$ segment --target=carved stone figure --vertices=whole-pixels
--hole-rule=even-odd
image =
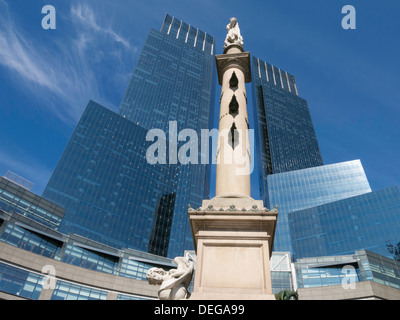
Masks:
[[[173,269],[166,271],[161,268],[152,268],[148,270],[146,278],[151,285],[161,285],[158,294],[158,298],[161,300],[183,300],[189,298],[190,294],[187,290],[192,278],[194,266],[193,262],[183,257],[177,257],[173,260],[177,265],[177,269]]]
[[[236,18],[232,17],[229,24],[228,24],[226,28],[228,32],[225,41],[225,48],[230,45],[235,44],[237,44],[243,46],[243,38],[240,33],[240,29]]]

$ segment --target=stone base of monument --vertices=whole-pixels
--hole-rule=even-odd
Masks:
[[[278,211],[264,208],[263,201],[258,201],[246,196],[234,195],[225,195],[208,200],[204,200],[201,207],[196,210],[189,208],[189,215],[197,257],[194,288],[190,300],[274,300],[271,283],[270,261]]]

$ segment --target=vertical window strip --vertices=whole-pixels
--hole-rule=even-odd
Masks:
[[[267,69],[267,65],[265,61],[264,63],[266,76],[267,81],[269,82],[269,78]]]
[[[174,19],[173,17],[172,19],[168,29],[167,35],[169,35],[171,29]]]
[[[196,29],[196,34],[194,42],[194,47],[196,47],[198,34],[198,29]]]
[[[189,26],[186,36],[185,43],[187,43],[188,38],[191,26],[189,24]]]
[[[275,74],[274,67],[275,66],[271,65],[274,82],[275,86],[276,84],[276,79]]]
[[[179,36],[182,24],[182,22],[181,20],[179,27],[176,38],[177,40],[179,37]]]
[[[213,55],[214,47],[214,37],[212,42],[211,49],[211,55]]]
[[[279,69],[279,73],[282,90],[284,87],[282,77],[281,70],[279,67],[278,71]]]
[[[295,90],[297,97],[299,95],[298,92],[297,87],[294,76],[292,76],[292,78]]]
[[[206,34],[205,32],[204,37],[202,49],[203,52],[205,48],[206,38],[207,32]]]
[[[259,58],[257,58],[257,63],[258,69],[259,77],[261,80],[261,76],[260,65]]]
[[[290,92],[291,92],[290,83],[289,82],[288,73],[286,72],[285,71],[287,83],[289,91]]]

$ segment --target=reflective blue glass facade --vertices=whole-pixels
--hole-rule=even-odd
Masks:
[[[64,263],[63,269],[69,269],[68,265],[75,266],[109,275],[138,280],[146,281],[146,272],[153,267],[158,267],[167,270],[177,267],[171,259],[131,249],[116,249],[75,234],[66,235],[45,226],[35,221],[15,213],[9,214],[0,211],[0,254],[3,249],[1,242],[37,255],[39,261],[43,261],[43,265],[53,265],[52,260],[43,260],[49,258],[60,263]],[[46,273],[26,269],[30,267],[18,265],[13,258],[4,260],[4,255],[0,264],[0,295],[4,293],[36,301],[42,293],[43,285],[46,281]],[[155,298],[147,295],[129,294],[129,290],[125,294],[114,292],[115,297],[110,296],[110,289],[104,290],[79,282],[72,278],[57,278],[58,273],[55,269],[56,285],[48,299],[55,300],[101,300],[105,299],[132,300],[146,300]]]
[[[274,251],[271,256],[270,263],[271,271],[271,275],[272,293],[275,294],[280,292],[284,290],[295,290],[296,283],[296,279],[291,272],[293,271],[290,253],[286,252],[280,252]]]
[[[33,300],[37,300],[41,294],[44,277],[28,271],[29,270],[20,269],[5,263],[0,262],[0,291],[1,291],[17,296]]]
[[[124,300],[122,301],[131,300],[147,300],[136,296],[132,296],[128,295],[119,294],[118,293],[116,301],[117,300]]]
[[[146,159],[146,152],[151,143],[145,140],[149,129],[161,129],[170,138],[168,130],[171,125],[175,133],[185,129],[195,130],[200,138],[201,129],[209,129],[213,121],[215,76],[213,37],[167,14],[160,31],[150,31],[120,106],[118,115],[91,101],[74,132],[44,192],[43,196],[63,206],[67,211],[60,230],[65,233],[75,233],[117,248],[128,247],[160,255],[174,257],[193,247],[193,242],[187,214],[188,205],[200,206],[203,199],[208,197],[211,166],[206,164],[168,164],[162,164],[150,165]],[[180,141],[176,147],[177,151],[187,141]],[[168,144],[167,155],[172,148]]]
[[[302,258],[296,261],[295,266],[297,280],[299,288],[306,288],[347,284],[363,281],[373,281],[393,288],[400,289],[400,262],[365,250],[360,250],[350,255],[346,255],[323,257]]]
[[[349,256],[324,257],[306,258],[297,260],[295,264],[296,276],[299,288],[307,288],[340,285],[343,283],[354,283],[370,279],[362,279],[360,270],[357,259],[354,255],[347,255]]]
[[[165,224],[165,220],[172,219],[176,188],[174,168],[168,165],[150,165],[146,159],[146,151],[150,143],[146,141],[147,130],[94,102],[90,101],[75,130],[42,196],[66,208],[66,213],[59,229],[63,234],[74,233],[116,248],[123,248],[127,247],[163,255],[167,254],[170,229],[157,226]],[[158,235],[163,241],[163,245],[157,245],[152,242],[152,229],[160,230]],[[164,204],[159,206],[160,201]]]
[[[65,209],[56,205],[45,199],[39,196],[34,194],[28,190],[7,179],[0,177],[0,209],[10,213],[17,213],[30,218],[47,226],[56,230],[57,230],[65,213]]]
[[[179,130],[189,128],[197,130],[209,128],[213,121],[213,107],[215,84],[215,74],[214,37],[167,14],[160,31],[152,29],[149,33],[119,109],[120,114],[149,130],[157,127],[168,132],[168,121],[177,121]]]
[[[149,269],[153,267],[150,263],[146,263],[144,262],[131,259],[128,257],[126,257],[122,259],[120,268],[119,275],[140,280],[146,280],[146,274]]]
[[[68,243],[63,253],[61,261],[67,263],[71,264],[88,269],[93,270],[99,271],[107,273],[114,274],[116,271],[118,263],[118,257],[111,256],[104,253],[98,252],[84,248]]]
[[[64,281],[57,281],[55,288],[51,297],[51,300],[106,300],[107,296],[107,292],[102,290],[97,290],[93,288],[78,285],[69,283]]]
[[[387,248],[387,242],[398,243],[400,236],[400,194],[397,187],[392,187],[333,202],[303,210],[289,213],[289,224],[294,256],[296,259],[308,257],[339,255],[348,254],[357,250],[364,249],[383,256],[392,257]]]
[[[267,192],[268,194],[267,175],[280,173],[323,165],[323,161],[319,147],[307,102],[299,96],[294,76],[253,56],[251,61],[252,65],[252,88],[256,134],[257,138],[257,147],[260,193],[268,205],[274,205],[268,203]]]
[[[268,186],[268,196],[269,202],[273,205],[278,205],[278,217],[274,243],[274,251],[287,251],[292,252],[290,232],[288,218],[288,214],[295,211],[323,204],[353,196],[372,192],[363,168],[359,160],[345,162],[277,174],[267,176]]]
[[[12,223],[8,223],[1,234],[0,241],[7,243],[31,252],[50,258],[57,258],[57,256],[60,251],[62,244],[58,240],[33,231],[17,225]]]
[[[173,130],[178,133],[184,129],[193,129],[200,137],[201,129],[211,129],[214,121],[214,100],[216,80],[216,72],[214,50],[214,38],[207,33],[167,14],[165,18],[160,31],[152,29],[149,33],[119,109],[119,114],[149,130],[157,128],[164,131],[168,139],[173,138],[173,134],[169,134],[170,122],[173,122]],[[174,257],[180,255],[186,250],[193,249],[193,241],[187,212],[189,203],[192,207],[200,207],[203,199],[209,198],[209,187],[211,171],[211,165],[200,164],[200,152],[198,164],[177,164],[176,189],[173,213],[170,227],[171,233],[169,241],[168,257]],[[186,142],[178,141],[177,150]],[[168,164],[173,161],[168,157]]]

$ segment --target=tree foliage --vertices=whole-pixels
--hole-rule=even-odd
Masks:
[[[399,261],[400,261],[400,242],[396,243],[398,244],[393,244],[389,241],[386,241],[386,247],[388,252],[393,256],[394,260]]]

